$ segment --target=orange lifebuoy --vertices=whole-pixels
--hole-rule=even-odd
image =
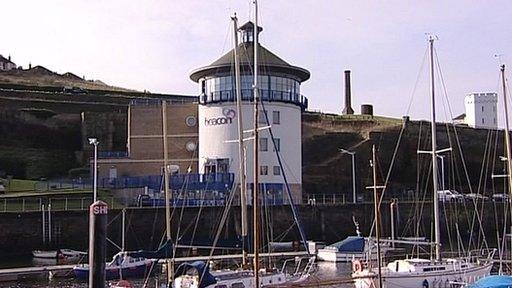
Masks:
[[[358,260],[354,260],[352,264],[353,271],[356,272],[361,272],[362,270],[362,263]]]
[[[131,283],[125,280],[120,280],[120,281],[116,283],[112,286],[110,287],[121,288],[131,288],[134,286]]]

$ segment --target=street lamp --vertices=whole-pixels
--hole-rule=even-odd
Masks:
[[[89,143],[90,145],[94,145],[94,162],[93,185],[93,202],[96,202],[97,200],[97,148],[99,143],[97,139],[98,138],[88,138]]]
[[[352,175],[353,181],[352,185],[353,191],[353,203],[356,203],[356,192],[355,167],[355,152],[349,151],[345,149],[341,148],[339,149],[342,152],[340,153],[346,154],[350,154],[352,158]]]

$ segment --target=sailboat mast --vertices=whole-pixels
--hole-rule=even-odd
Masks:
[[[505,129],[506,127],[505,134],[506,149],[507,165],[508,180],[509,186],[509,192],[511,196],[512,194],[512,161],[510,161],[511,157],[510,140],[509,130],[508,107],[506,91],[505,69],[505,65],[502,65],[500,70],[501,70],[502,85],[505,115]]]
[[[377,287],[382,287],[381,261],[380,238],[380,214],[379,210],[380,202],[380,197],[378,197],[378,189],[381,188],[377,186],[376,162],[376,157],[375,144],[372,147],[372,162],[373,180],[374,200],[374,204],[375,222],[376,226],[375,232],[377,247],[377,258],[378,276],[379,286]]]
[[[125,226],[126,218],[126,208],[123,208],[122,211],[122,223],[121,246],[121,251],[124,252],[126,247],[125,244],[126,240],[125,236],[126,232],[126,224]]]
[[[238,138],[239,150],[239,171],[241,211],[241,229],[243,250],[242,251],[242,262],[243,266],[247,266],[246,238],[247,240],[247,214],[246,191],[245,162],[244,152],[243,133],[241,94],[240,68],[238,54],[238,20],[236,14],[232,17],[233,23],[234,50],[235,78],[237,108],[238,120],[238,132],[239,140]]]
[[[254,129],[253,173],[254,177],[253,186],[253,228],[254,232],[253,237],[253,247],[254,253],[253,264],[255,284],[255,287],[259,287],[259,266],[260,226],[260,219],[258,203],[259,197],[259,183],[258,178],[259,170],[258,151],[259,153],[258,121],[259,117],[258,116],[258,104],[259,98],[258,91],[258,45],[259,47],[258,38],[258,9],[257,0],[254,0],[254,17],[255,19],[254,24],[253,37],[254,59],[254,65],[253,63],[254,71],[253,73],[254,77],[253,83],[254,105],[254,117],[253,121]]]
[[[163,149],[164,153],[163,157],[164,161],[164,181],[165,201],[166,229],[166,236],[168,242],[171,238],[170,206],[169,181],[169,172],[168,158],[167,120],[167,111],[166,102],[165,99],[162,103],[162,121]],[[172,260],[167,258],[167,283],[171,283],[173,276]]]
[[[506,91],[505,65],[504,64],[500,66],[502,82],[503,96],[505,116],[505,142],[506,146],[507,168],[507,175],[508,181],[509,195],[512,196],[512,168],[510,140],[508,109],[508,105]],[[512,211],[511,213],[511,224],[512,222]],[[511,230],[512,232],[512,225]]]
[[[433,190],[434,223],[435,241],[435,254],[436,260],[441,260],[441,256],[440,247],[441,243],[439,221],[439,213],[438,190],[438,181],[437,152],[436,127],[435,97],[435,85],[434,62],[434,36],[429,36],[430,50],[430,67],[431,89],[431,104],[432,120],[431,127],[432,149],[431,153],[432,159],[432,168]]]

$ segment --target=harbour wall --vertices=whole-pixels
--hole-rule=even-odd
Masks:
[[[87,250],[88,240],[88,211],[52,211],[52,243],[43,243],[42,230],[42,212],[8,213],[0,213],[0,261],[14,255],[26,255],[35,249],[64,248]],[[368,235],[372,225],[374,208],[372,203],[330,206],[306,205],[298,207],[300,218],[308,239],[331,243],[355,234],[354,220],[358,222],[362,235]],[[482,243],[484,230],[488,243],[496,243],[496,231],[502,231],[503,219],[503,204],[490,202],[483,205],[474,206],[473,201],[464,203],[441,205],[441,230],[444,246],[449,247],[449,242],[457,243],[456,224],[462,239]],[[179,233],[181,239],[214,239],[224,213],[226,224],[219,235],[221,239],[235,239],[240,233],[240,218],[239,207],[234,207],[225,213],[224,207],[188,207],[173,209],[172,214],[172,235]],[[165,208],[131,208],[126,210],[126,250],[155,249],[163,238],[165,226]],[[396,236],[412,236],[417,235],[429,237],[432,230],[431,204],[399,203],[395,216]],[[262,209],[262,223],[272,223],[263,229],[265,238],[277,241],[299,240],[299,233],[294,225],[292,212],[289,206],[269,206]],[[121,246],[122,217],[120,210],[109,210],[108,238]],[[388,202],[381,206],[382,237],[390,237],[390,207]],[[118,251],[114,245],[108,244],[109,254]],[[477,216],[475,210],[482,212]]]

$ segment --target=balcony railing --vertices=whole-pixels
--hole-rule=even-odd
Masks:
[[[173,190],[208,190],[225,191],[231,189],[234,181],[234,173],[214,173],[208,174],[190,173],[188,174],[179,174],[171,175],[170,180],[170,188]],[[163,186],[163,180],[161,175],[153,175],[149,176],[126,177],[114,178],[101,178],[98,185],[103,188],[118,188],[116,189],[128,188],[147,187],[154,190],[161,190]]]
[[[295,93],[281,91],[265,90],[260,90],[260,99],[264,101],[273,102],[280,102],[294,104],[299,106],[303,109],[306,109],[308,106],[308,99],[303,95]],[[230,89],[225,91],[219,91],[210,93],[209,95],[203,94],[199,96],[199,100],[200,104],[204,104],[224,102],[235,102],[236,100],[235,94]],[[253,101],[254,98],[252,89],[242,89],[242,101]]]
[[[98,154],[98,158],[108,159],[111,158],[127,158],[128,156],[128,152],[126,151],[99,151]]]

